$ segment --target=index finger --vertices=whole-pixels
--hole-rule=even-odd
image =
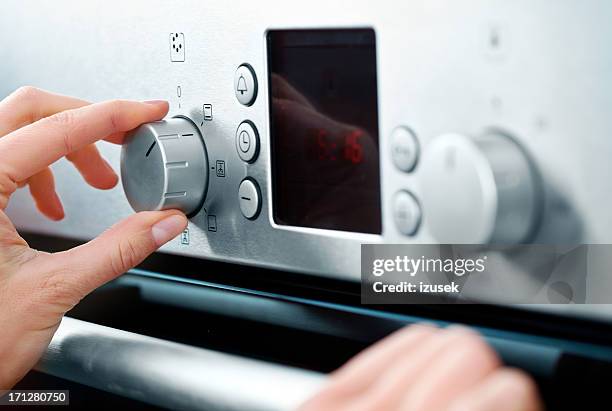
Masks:
[[[168,103],[164,101],[140,102],[121,100],[115,100],[90,105],[75,109],[64,111],[43,119],[11,133],[0,139],[0,173],[8,177],[14,182],[22,181],[32,176],[59,159],[96,141],[131,130],[143,123],[162,119],[168,113]]]
[[[54,114],[65,110],[78,108],[91,103],[72,97],[56,94],[29,86],[25,86],[20,88],[0,102],[0,136],[6,135],[22,127]]]

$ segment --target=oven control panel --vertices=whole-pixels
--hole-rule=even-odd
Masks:
[[[98,147],[122,176],[119,187],[105,192],[88,188],[69,164],[62,160],[53,167],[67,216],[63,222],[49,222],[37,213],[26,190],[18,191],[7,210],[19,229],[81,239],[90,239],[133,211],[179,208],[191,217],[188,230],[163,248],[165,252],[352,280],[359,280],[361,243],[579,244],[612,242],[610,174],[612,146],[612,48],[611,3],[595,0],[577,2],[478,0],[466,4],[449,0],[370,3],[360,0],[346,4],[315,0],[302,4],[239,0],[230,6],[215,1],[151,2],[120,2],[121,14],[111,2],[74,2],[62,0],[28,9],[16,0],[7,0],[0,20],[0,35],[7,38],[19,33],[19,43],[29,45],[2,50],[1,96],[25,84],[94,101],[117,98],[169,100],[171,113],[163,121],[143,125],[132,132],[123,148],[102,142]],[[143,16],[136,25],[130,15]]]

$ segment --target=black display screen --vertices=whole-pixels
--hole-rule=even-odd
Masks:
[[[269,84],[270,117],[272,150],[274,216],[276,224],[381,234],[380,185],[376,53],[375,32],[371,29],[341,29],[337,30],[276,30],[268,32]]]

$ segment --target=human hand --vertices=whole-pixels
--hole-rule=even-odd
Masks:
[[[503,367],[495,352],[474,332],[466,328],[457,327],[441,330],[432,326],[414,325],[399,331],[362,352],[333,374],[325,388],[302,406],[299,411],[482,411],[539,411],[543,409],[534,382],[523,372]]]
[[[125,133],[143,123],[162,119],[168,112],[168,103],[161,101],[148,102],[110,101],[95,104],[26,87],[17,91],[0,103],[0,328],[2,335],[0,342],[0,390],[10,388],[34,366],[48,345],[64,314],[80,301],[89,292],[120,275],[140,262],[159,247],[182,232],[187,224],[186,217],[178,211],[140,212],[122,221],[88,243],[67,251],[51,254],[34,250],[21,238],[4,212],[10,197],[19,187],[27,184],[39,210],[48,217],[55,220],[63,219],[64,213],[60,200],[55,191],[53,175],[48,166],[63,157],[72,162],[89,185],[105,190],[114,187],[118,181],[117,175],[101,156],[94,145],[95,141],[102,139],[121,145]]]

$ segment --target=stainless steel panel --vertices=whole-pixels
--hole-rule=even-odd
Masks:
[[[230,2],[196,1],[69,1],[43,2],[4,0],[0,22],[1,96],[25,83],[97,101],[117,97],[140,99],[166,98],[171,102],[171,115],[187,115],[201,125],[211,164],[218,160],[226,163],[226,177],[211,176],[205,210],[216,218],[216,232],[208,231],[207,214],[203,211],[190,222],[189,246],[177,240],[163,248],[167,252],[357,280],[359,272],[360,243],[431,243],[426,210],[417,236],[404,238],[395,227],[391,210],[393,194],[404,188],[420,197],[419,167],[409,175],[394,168],[388,143],[393,129],[403,124],[414,130],[424,151],[434,137],[451,131],[475,136],[490,126],[510,132],[532,155],[544,178],[545,212],[535,243],[612,243],[611,194],[608,177],[611,173],[612,132],[612,50],[607,43],[612,36],[612,3],[604,0],[556,0],[380,1],[322,1],[296,2],[238,0]],[[383,234],[373,235],[277,226],[271,217],[270,164],[265,37],[268,28],[373,27],[377,37]],[[37,213],[25,190],[15,194],[8,212],[21,229],[86,239],[94,236],[132,211],[119,187],[107,193],[89,189],[65,160],[53,166],[68,217],[61,223],[49,222]],[[261,139],[261,153],[255,164],[247,165],[236,155],[234,137],[237,126],[246,118],[256,123]],[[264,200],[260,217],[248,222],[241,214],[236,195],[240,181],[247,176],[259,182]],[[236,100],[233,89],[234,71],[243,63],[251,64],[258,78],[259,94],[253,106],[245,107]],[[185,62],[172,62],[168,39],[173,32],[185,33]],[[100,142],[100,148],[116,167],[119,163],[119,148]],[[214,121],[202,121],[202,104],[213,104]],[[602,282],[589,284],[595,293]]]

